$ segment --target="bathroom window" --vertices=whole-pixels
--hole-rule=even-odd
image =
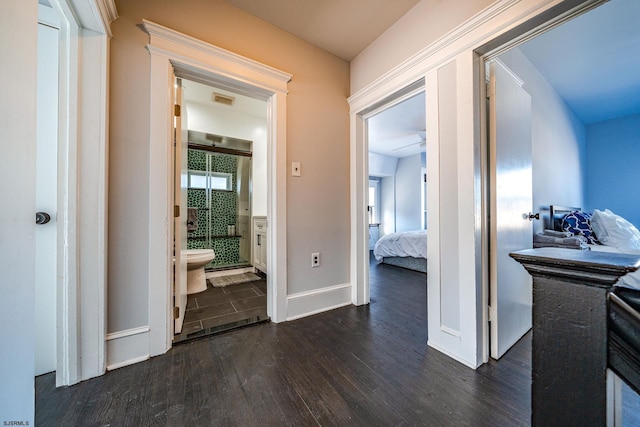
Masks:
[[[215,190],[232,191],[232,174],[228,173],[212,172],[208,173],[204,171],[197,171],[191,170],[189,173],[189,181],[188,188],[205,189],[209,188]]]

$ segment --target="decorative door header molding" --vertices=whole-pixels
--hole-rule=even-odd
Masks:
[[[246,81],[248,75],[251,83],[275,91],[287,93],[287,83],[292,80],[292,75],[277,69],[192,37],[147,20],[143,20],[144,30],[150,35],[149,52],[158,53],[163,51],[171,52],[174,57],[180,51],[180,56],[189,60],[204,63],[218,70],[227,70],[224,74],[232,78]]]

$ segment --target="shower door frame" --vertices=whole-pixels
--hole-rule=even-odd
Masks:
[[[173,75],[266,101],[268,110],[267,171],[268,186],[267,211],[269,222],[269,250],[267,285],[267,312],[274,323],[286,321],[287,290],[286,201],[286,113],[287,87],[292,75],[238,55],[149,21],[143,19],[143,28],[151,37],[147,48],[150,53],[150,119],[149,136],[150,140],[149,203],[149,277],[149,329],[148,334],[149,356],[161,355],[171,348],[173,336],[172,254],[173,250],[173,231],[170,225],[174,210],[172,189],[173,175],[172,143],[173,133]]]
[[[205,248],[210,249],[214,249],[214,238],[212,234],[213,220],[213,210],[211,206],[213,202],[213,191],[220,191],[218,190],[213,190],[211,183],[211,178],[215,172],[211,165],[213,154],[232,156],[240,158],[244,157],[253,161],[253,153],[238,150],[201,145],[196,143],[188,146],[188,150],[199,150],[206,153],[205,172],[206,179],[205,198],[205,204],[207,207],[207,219],[206,223],[207,231]],[[251,253],[246,258],[246,263],[224,264],[214,266],[213,269],[247,268],[252,267],[251,258]],[[253,207],[251,201],[251,189],[249,192],[249,218],[252,218]],[[240,214],[236,206],[235,222],[236,220],[236,230],[238,226],[237,224]],[[252,178],[251,167],[248,175],[251,183]],[[248,237],[245,235],[242,237],[251,239],[251,234],[248,232]],[[229,190],[237,193],[239,189]],[[240,196],[237,195],[238,201]],[[246,141],[252,143],[254,141]],[[240,245],[240,240],[237,244]],[[236,180],[236,186],[238,185]]]

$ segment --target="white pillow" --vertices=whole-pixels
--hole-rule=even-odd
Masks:
[[[600,211],[595,209],[591,219],[591,225],[599,241],[606,245],[615,247],[622,250],[629,249],[636,250],[640,250],[640,231],[632,224],[629,221],[607,209]]]

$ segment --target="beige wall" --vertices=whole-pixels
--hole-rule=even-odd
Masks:
[[[149,130],[149,54],[145,48],[149,38],[138,25],[146,19],[292,74],[287,102],[287,160],[301,162],[302,177],[287,179],[288,223],[288,294],[349,282],[349,119],[346,98],[349,94],[349,64],[220,0],[192,0],[179,2],[166,0],[124,0],[116,2],[120,18],[112,24],[110,87],[109,235],[108,332],[115,332],[148,324],[148,227],[145,220],[148,214]],[[311,270],[310,252],[321,252],[323,266]]]
[[[494,2],[496,0],[422,0],[362,52],[351,62],[351,94],[355,93],[376,79],[408,59],[472,17]]]

